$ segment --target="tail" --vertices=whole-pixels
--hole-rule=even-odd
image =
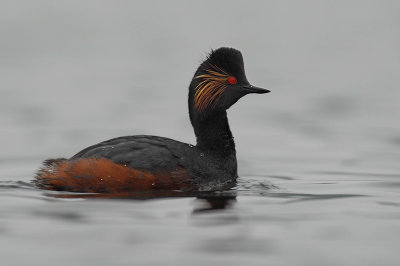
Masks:
[[[193,190],[195,186],[193,179],[189,173],[183,168],[178,168],[171,171],[161,171],[153,172],[134,169],[124,165],[116,163],[108,159],[102,158],[86,158],[74,160],[70,160],[63,158],[45,160],[43,166],[38,172],[35,177],[34,183],[40,188],[50,190],[68,191],[75,192],[110,193],[141,191],[149,191],[157,189],[172,190]]]

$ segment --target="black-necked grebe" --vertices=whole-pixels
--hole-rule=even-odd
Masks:
[[[81,151],[69,159],[60,158],[47,160],[37,174],[34,182],[41,188],[52,190],[59,190],[75,192],[88,192],[111,193],[138,191],[167,190],[181,190],[185,191],[202,190],[218,190],[235,181],[237,177],[237,164],[235,146],[232,134],[229,127],[226,110],[246,94],[253,93],[268,93],[268,90],[252,86],[248,81],[245,75],[243,60],[241,53],[237,49],[223,47],[211,52],[198,68],[190,84],[188,101],[190,118],[197,140],[195,146],[167,138],[148,135],[128,136],[111,139],[89,147]]]

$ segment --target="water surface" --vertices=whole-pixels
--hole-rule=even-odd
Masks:
[[[193,3],[181,1],[151,3],[80,1],[57,2],[49,1],[3,1],[5,7],[1,9],[0,82],[0,254],[2,265],[331,265],[399,265],[400,225],[400,88],[400,58],[399,3],[395,1],[265,1],[246,3],[229,1]],[[248,79],[254,84],[271,89],[271,94],[246,96],[228,112],[237,147],[240,179],[235,189],[219,193],[152,199],[147,198],[99,199],[61,195],[36,189],[29,184],[42,160],[52,157],[67,157],[90,145],[112,137],[133,134],[159,135],[193,143],[194,137],[187,114],[187,87],[197,65],[209,50],[224,45],[233,46],[243,51]]]

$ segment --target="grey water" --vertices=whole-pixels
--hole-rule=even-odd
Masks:
[[[338,265],[400,265],[400,43],[400,2],[396,1],[61,1],[3,1],[0,11],[0,265]],[[196,67],[211,49],[229,45],[243,51],[248,80],[255,85],[271,89],[271,94],[246,96],[229,110],[229,119],[236,143],[240,177],[237,186],[229,191],[199,196],[144,199],[97,199],[81,197],[58,197],[56,193],[36,189],[29,183],[44,159],[71,156],[85,147],[116,136],[136,134],[160,135],[191,143],[195,142],[187,111],[187,88]]]

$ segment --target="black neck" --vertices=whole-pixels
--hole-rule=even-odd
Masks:
[[[226,111],[221,111],[219,112],[213,113],[209,116],[205,118],[201,118],[194,119],[197,121],[192,121],[197,140],[197,147],[205,150],[225,156],[235,154],[235,145],[232,134],[230,130]]]

